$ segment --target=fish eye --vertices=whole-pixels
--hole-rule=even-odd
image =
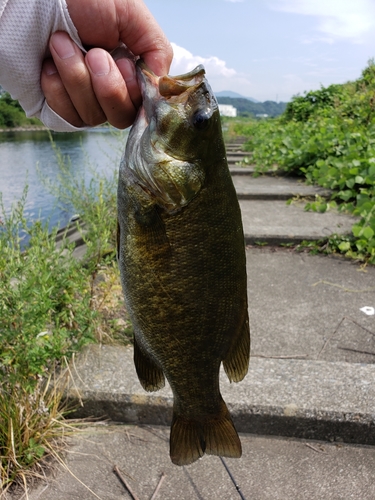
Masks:
[[[211,113],[209,113],[207,109],[203,111],[199,111],[194,114],[192,120],[193,126],[199,130],[203,130],[207,127],[209,123],[209,119],[211,118]]]

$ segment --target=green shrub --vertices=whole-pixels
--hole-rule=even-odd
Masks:
[[[281,117],[273,120],[235,124],[236,130],[239,134],[249,136],[245,148],[253,152],[252,158],[259,171],[279,169],[289,174],[306,177],[307,181],[332,190],[332,200],[338,203],[340,210],[347,210],[360,217],[360,221],[353,226],[351,241],[345,241],[332,246],[349,256],[364,259],[375,264],[375,77],[375,63],[371,60],[358,80],[341,85],[334,85],[294,97]],[[320,204],[318,209],[323,209],[325,204]]]
[[[18,101],[12,99],[8,92],[0,96],[0,127],[12,128],[23,125],[30,125],[34,124],[41,125],[41,123],[38,119],[34,118],[27,118],[23,110]]]

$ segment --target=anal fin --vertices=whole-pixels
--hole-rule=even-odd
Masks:
[[[134,362],[137,374],[140,382],[142,386],[145,390],[150,392],[159,390],[164,387],[165,383],[165,379],[164,374],[160,367],[148,356],[144,352],[139,346],[137,342],[136,338],[134,338]]]
[[[236,340],[232,345],[226,357],[223,361],[224,369],[230,381],[237,382],[241,381],[245,376],[247,374],[250,356],[250,332],[248,315],[246,307],[246,313],[238,336]]]

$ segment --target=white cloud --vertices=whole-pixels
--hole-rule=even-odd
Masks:
[[[321,40],[331,43],[337,39],[351,39],[358,42],[370,29],[375,27],[375,3],[371,0],[280,0],[271,2],[271,7],[275,10],[292,13],[317,17],[317,29],[325,35]]]
[[[215,56],[213,56],[206,58],[196,55],[172,42],[171,44],[173,48],[174,56],[171,68],[170,73],[176,75],[185,73],[192,70],[199,64],[203,64],[206,70],[206,72],[210,78],[214,77],[223,76],[229,78],[236,76],[236,70],[226,67],[226,62]]]
[[[215,56],[205,57],[194,55],[184,48],[172,42],[174,56],[170,71],[170,75],[178,75],[183,74],[194,69],[197,65],[201,64],[205,67],[207,78],[214,92],[225,90],[236,90],[246,96],[251,92],[252,85],[246,75],[239,73],[234,69],[228,67],[225,61]]]

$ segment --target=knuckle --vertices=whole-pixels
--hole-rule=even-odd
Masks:
[[[91,82],[90,76],[86,68],[82,65],[79,65],[65,77],[70,86],[75,87],[81,87],[84,89],[90,87],[90,80]]]
[[[159,36],[157,36],[154,40],[154,45],[159,52],[163,55],[163,57],[167,62],[169,65],[172,61],[173,57],[173,49],[170,43],[163,34]]]
[[[99,125],[103,123],[107,120],[105,115],[101,112],[102,113],[99,112],[97,113],[91,114],[85,117],[84,121],[88,126],[93,127]]]

